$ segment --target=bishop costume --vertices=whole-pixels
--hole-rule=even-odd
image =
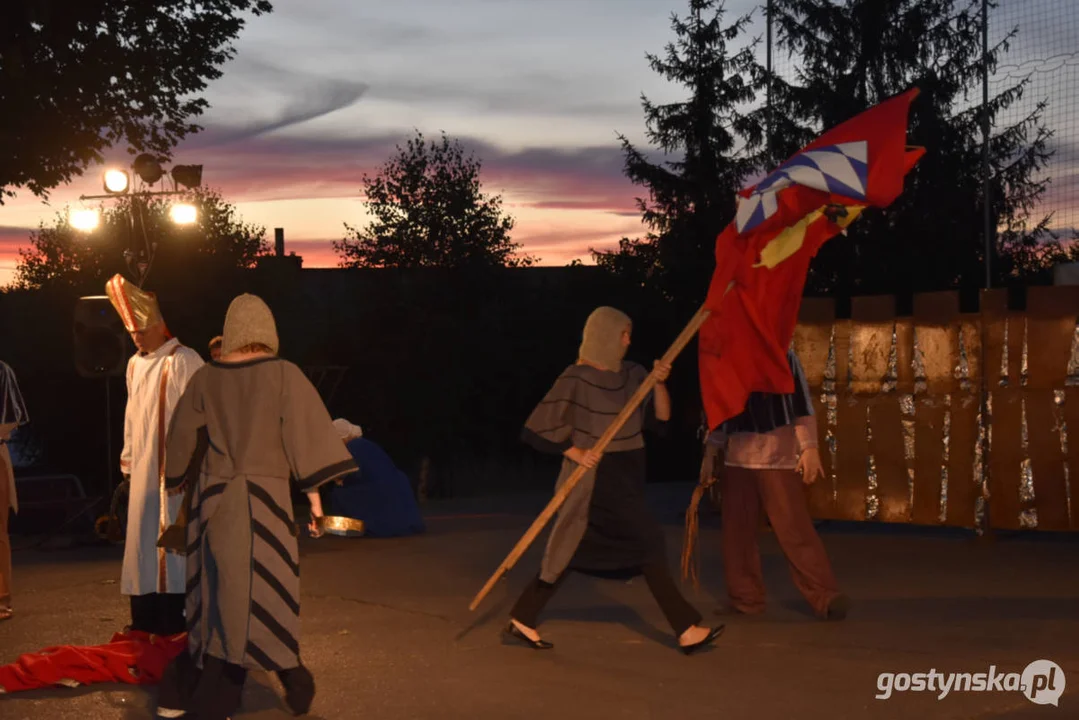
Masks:
[[[186,578],[184,556],[156,547],[159,536],[176,518],[182,497],[165,487],[166,435],[169,422],[190,379],[204,363],[199,354],[168,335],[166,342],[151,352],[138,352],[129,359],[126,371],[127,392],[121,470],[130,485],[125,547],[121,577],[121,593],[131,597],[132,629],[155,634],[169,635],[184,631],[183,602]],[[142,331],[164,322],[155,296],[130,283],[119,274],[107,282],[106,292],[129,333]]]

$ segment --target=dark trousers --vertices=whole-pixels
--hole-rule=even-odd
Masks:
[[[184,617],[185,595],[181,593],[171,594],[152,593],[144,595],[130,596],[131,606],[131,629],[158,635],[173,635],[186,632],[186,622]]]
[[[210,655],[203,656],[203,668],[199,670],[189,652],[181,652],[167,668],[159,686],[158,709],[182,710],[193,715],[200,720],[224,720],[236,713],[240,707],[247,669]],[[315,690],[313,676],[303,665],[276,673],[285,690],[285,700],[290,710],[297,715],[306,714],[312,704]]]
[[[723,553],[726,581],[731,604],[741,612],[754,613],[764,611],[765,593],[758,542],[762,506],[770,522],[777,540],[787,560],[794,583],[816,613],[826,617],[829,603],[839,594],[835,577],[823,544],[813,524],[801,476],[793,471],[727,468],[722,481],[722,531]]]
[[[700,613],[686,601],[671,576],[668,565],[664,562],[651,562],[642,566],[641,570],[649,589],[674,632],[678,636],[702,620]],[[525,588],[511,612],[511,617],[529,628],[536,628],[538,624],[538,616],[571,571],[567,570],[553,583],[546,583],[536,576]]]

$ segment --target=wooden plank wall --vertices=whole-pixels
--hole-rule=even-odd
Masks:
[[[813,394],[826,479],[809,488],[809,502],[816,518],[976,527],[978,500],[987,494],[987,526],[998,529],[1079,530],[1079,388],[1068,385],[1079,314],[1079,287],[1042,287],[1029,289],[1026,313],[1009,312],[1006,291],[984,291],[979,313],[961,314],[956,292],[931,293],[915,296],[913,317],[896,317],[893,297],[854,298],[851,320],[836,320],[834,303],[827,299],[805,299],[794,341]],[[990,444],[985,478],[978,472],[983,386],[988,388]],[[1061,443],[1070,427],[1074,436]]]

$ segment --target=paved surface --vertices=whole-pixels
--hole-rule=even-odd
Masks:
[[[498,633],[514,594],[537,567],[539,546],[532,549],[475,614],[466,609],[471,598],[543,505],[539,498],[451,504],[428,508],[429,532],[421,537],[387,540],[326,538],[302,542],[303,654],[316,677],[318,693],[310,718],[559,718],[801,718],[1078,718],[1079,710],[1079,541],[1015,537],[986,542],[961,534],[861,526],[821,527],[839,579],[856,604],[846,623],[822,623],[809,617],[795,592],[772,536],[762,538],[771,605],[766,616],[733,620],[714,650],[684,658],[643,584],[573,578],[554,602],[541,629],[557,648],[543,653],[503,643]],[[0,662],[54,643],[98,644],[125,625],[127,606],[118,593],[118,548],[20,550],[16,554],[16,619],[0,624]],[[887,700],[874,699],[881,672],[988,672],[1021,672],[1029,662],[1045,658],[1063,667],[1068,685],[1058,707],[1034,705],[1019,692],[897,693]],[[0,697],[0,719],[150,718],[154,704],[153,690],[112,685],[35,691]],[[709,617],[722,590],[717,527],[708,519],[702,530],[705,571],[701,593],[688,595]],[[274,679],[257,673],[249,681],[240,718],[264,720],[287,717]],[[668,527],[672,563],[680,546],[679,515],[690,489],[670,487],[656,497]]]

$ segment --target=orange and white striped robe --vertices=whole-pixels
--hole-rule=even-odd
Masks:
[[[131,356],[127,369],[128,400],[125,413],[124,442],[121,458],[121,471],[130,477],[130,488],[126,539],[121,578],[121,593],[125,595],[143,595],[153,593],[184,593],[186,585],[184,556],[156,547],[161,532],[175,520],[182,502],[182,494],[167,492],[164,481],[165,452],[168,427],[174,410],[191,377],[204,363],[198,353],[172,338],[151,354]]]

